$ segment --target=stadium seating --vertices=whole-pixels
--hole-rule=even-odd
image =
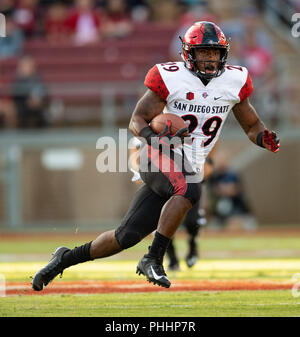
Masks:
[[[128,36],[121,39],[104,39],[97,45],[80,47],[68,42],[64,44],[49,44],[47,40],[38,39],[27,41],[24,51],[35,56],[39,73],[47,86],[51,99],[58,98],[62,99],[64,104],[79,104],[80,102],[84,105],[94,102],[98,104],[103,94],[107,92],[107,87],[112,88],[116,97],[121,95],[139,95],[141,84],[148,68],[159,62],[168,61],[168,50],[170,41],[175,31],[176,26],[146,23],[148,24],[136,24],[134,31]],[[10,59],[0,62],[0,73],[2,85],[1,92],[8,94],[16,72],[17,59]]]

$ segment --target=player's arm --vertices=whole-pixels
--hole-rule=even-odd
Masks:
[[[278,152],[280,145],[279,140],[274,132],[270,132],[263,123],[258,116],[255,109],[251,104],[248,97],[233,107],[233,112],[235,117],[247,135],[250,140],[255,144],[259,146],[263,147],[272,152]]]
[[[233,109],[234,115],[237,120],[250,140],[254,143],[256,144],[256,139],[258,134],[266,129],[266,127],[262,121],[259,118],[254,108],[251,104],[248,98],[246,98],[246,99],[239,103],[234,106]]]
[[[140,133],[144,128],[149,127],[149,123],[154,117],[162,112],[166,104],[166,102],[158,95],[153,91],[148,88],[146,92],[138,102],[133,113],[129,124],[129,128],[131,132],[132,132],[134,136],[140,136]]]

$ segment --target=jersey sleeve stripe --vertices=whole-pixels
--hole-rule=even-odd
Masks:
[[[158,67],[156,65],[150,69],[147,74],[144,82],[145,86],[152,90],[153,91],[157,94],[165,101],[166,101],[168,96],[169,96],[169,91],[166,86],[160,74]]]
[[[251,77],[248,70],[248,73],[247,78],[245,83],[241,89],[239,93],[240,102],[241,102],[251,95],[251,94],[253,90],[253,86]]]

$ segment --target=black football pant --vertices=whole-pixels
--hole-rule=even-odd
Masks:
[[[124,250],[136,244],[156,229],[162,208],[169,198],[176,195],[180,195],[188,199],[193,205],[199,201],[200,197],[200,184],[191,182],[188,178],[196,174],[190,170],[186,170],[184,166],[180,172],[175,169],[176,165],[181,158],[175,158],[176,155],[172,152],[169,158],[159,151],[155,149],[147,163],[147,167],[143,169],[142,166],[140,173],[145,185],[140,188],[136,194],[127,213],[115,233],[117,241]],[[172,161],[170,166],[161,164],[168,160]],[[144,147],[144,151],[147,151],[148,156],[150,147]],[[153,171],[150,166],[158,168]],[[168,166],[168,170],[163,169]]]

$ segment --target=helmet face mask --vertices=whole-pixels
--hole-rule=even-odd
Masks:
[[[180,38],[182,42],[182,53],[181,55],[185,63],[185,66],[194,73],[194,74],[202,79],[210,80],[214,77],[218,77],[223,73],[227,58],[229,49],[229,44],[224,34],[218,26],[210,22],[202,21],[204,22],[197,22],[192,26],[188,30],[185,34],[183,39]],[[196,48],[207,49],[216,49],[220,50],[220,60],[202,60],[196,59],[195,52]],[[203,62],[204,66],[204,70],[200,70],[198,66],[199,62]],[[216,70],[212,73],[207,73],[205,69],[213,70],[212,67]],[[210,63],[218,63],[216,68],[210,65]]]

